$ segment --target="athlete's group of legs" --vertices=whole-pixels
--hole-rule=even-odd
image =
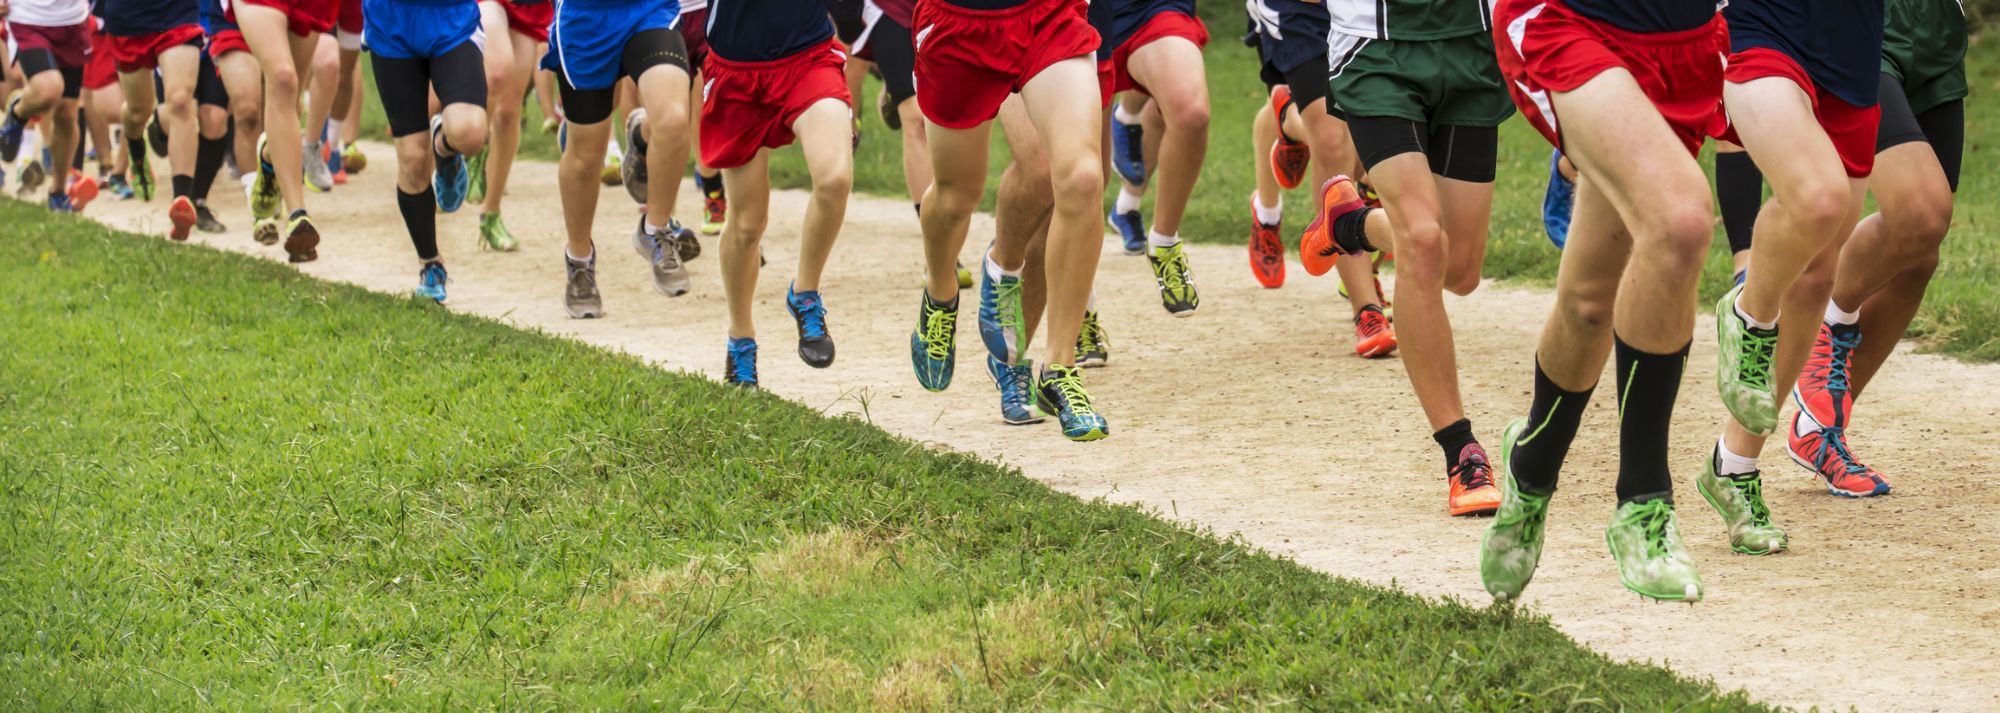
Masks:
[[[1319,200],[1298,244],[1301,264],[1314,276],[1338,270],[1363,358],[1398,351],[1445,462],[1450,514],[1494,514],[1480,569],[1496,598],[1517,599],[1534,572],[1556,479],[1606,361],[1614,359],[1619,419],[1618,508],[1606,536],[1626,587],[1654,599],[1700,599],[1701,583],[1677,531],[1667,436],[1695,325],[1695,293],[1715,221],[1708,180],[1695,157],[1708,137],[1724,141],[1715,186],[1736,259],[1736,285],[1718,305],[1718,394],[1730,415],[1696,482],[1741,554],[1776,554],[1789,544],[1763,499],[1757,461],[1787,393],[1799,406],[1786,431],[1788,454],[1842,496],[1882,495],[1890,484],[1847,449],[1845,431],[1855,397],[1877,372],[1917,310],[1950,220],[1963,134],[1965,19],[1950,0],[1894,0],[1822,6],[1795,0],[1679,1],[1559,0],[1328,2],[1252,0],[1248,42],[1258,48],[1271,101],[1256,114],[1250,267],[1264,287],[1282,287],[1286,269],[1280,191],[1313,179]],[[1064,437],[1085,442],[1110,434],[1084,387],[1080,368],[1105,364],[1109,344],[1092,304],[1107,179],[1120,182],[1109,220],[1131,255],[1147,254],[1165,311],[1187,317],[1201,304],[1178,232],[1207,151],[1210,106],[1202,53],[1209,36],[1189,0],[791,0],[753,12],[743,0],[406,3],[392,0],[251,0],[203,10],[203,24],[130,29],[125,17],[198,0],[108,0],[97,48],[116,57],[118,94],[87,99],[86,124],[118,112],[128,146],[120,155],[93,123],[103,169],[124,163],[141,198],[154,190],[142,137],[155,114],[173,179],[172,237],[221,228],[202,201],[225,155],[246,169],[257,238],[304,262],[318,253],[304,192],[330,189],[355,125],[358,49],[344,12],[364,34],[398,156],[398,203],[419,259],[419,295],[447,299],[434,213],[479,201],[483,246],[515,250],[499,212],[521,132],[520,111],[539,73],[563,146],[559,181],[566,232],[564,308],[576,319],[603,315],[592,226],[608,159],[642,213],[632,238],[662,295],[685,295],[700,242],[669,215],[691,156],[707,208],[702,232],[721,235],[722,280],[729,304],[726,380],[758,384],[752,301],[769,213],[769,150],[798,142],[813,182],[787,302],[803,362],[824,369],[836,354],[819,285],[852,189],[855,95],[866,72],[884,79],[875,108],[902,135],[903,165],[927,266],[910,353],[919,384],[943,391],[953,380],[959,293],[974,281],[957,259],[986,186],[990,132],[997,119],[1012,151],[999,181],[994,234],[979,263],[979,332],[1007,424],[1058,418]],[[1479,286],[1497,169],[1497,127],[1517,110],[1554,145],[1544,225],[1563,254],[1554,309],[1538,341],[1528,416],[1507,426],[1491,459],[1467,420],[1444,293],[1468,294]],[[90,32],[18,24],[0,158],[14,160],[27,120],[44,116],[51,156],[78,156],[82,54],[60,40]],[[67,210],[86,200],[57,159],[50,207]],[[1396,322],[1375,273],[1390,250],[1396,254]],[[301,123],[300,93],[324,69]],[[1038,329],[1046,337],[1038,370],[1029,347]],[[1871,189],[1881,210],[1856,220]],[[1150,225],[1141,211],[1146,190],[1156,191]]]

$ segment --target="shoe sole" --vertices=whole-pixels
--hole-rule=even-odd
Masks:
[[[1372,339],[1357,344],[1356,351],[1357,355],[1365,359],[1374,359],[1386,356],[1396,351],[1400,344],[1392,337],[1385,339]],[[1382,344],[1383,340],[1387,344]]]
[[[321,238],[314,227],[309,227],[302,231],[294,231],[286,237],[284,247],[290,262],[295,263],[311,262],[317,259],[316,248]]]
[[[594,319],[602,317],[604,313],[601,307],[594,309],[580,309],[570,305],[565,305],[565,311],[569,318],[574,319]]]
[[[274,222],[260,221],[253,227],[253,239],[258,243],[265,246],[275,245],[280,241],[278,227]]]
[[[197,221],[197,215],[192,207],[188,206],[183,210],[185,204],[177,203],[169,209],[169,218],[172,224],[172,228],[169,237],[175,242],[184,242],[188,240],[192,229]]]
[[[1073,442],[1091,442],[1101,440],[1108,437],[1108,429],[1100,429],[1094,428],[1086,432],[1077,434],[1064,432],[1063,437]]]
[[[1485,516],[1490,516],[1496,514],[1499,506],[1496,502],[1489,506],[1474,506],[1468,507],[1448,506],[1448,512],[1451,517]]]
[[[1075,365],[1081,368],[1101,368],[1108,365],[1108,357],[1103,358],[1085,359],[1078,359]]]
[[[1835,487],[1824,477],[1812,463],[1799,457],[1787,444],[1785,451],[1790,460],[1810,473],[1814,479],[1822,484],[1830,494],[1841,497],[1856,499],[1886,495],[1890,494],[1894,488],[1885,482],[1881,489],[1868,492],[1859,492],[1846,490]]]

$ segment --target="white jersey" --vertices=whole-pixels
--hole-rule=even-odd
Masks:
[[[90,0],[10,0],[10,12],[6,20],[10,23],[49,27],[67,27],[85,23],[90,17]]]
[[[708,4],[708,0],[682,0],[680,6],[680,14],[685,15],[697,11],[706,9]]]

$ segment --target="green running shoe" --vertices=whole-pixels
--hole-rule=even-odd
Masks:
[[[1772,381],[1772,364],[1778,340],[1778,331],[1757,329],[1745,322],[1735,309],[1735,302],[1745,287],[1739,284],[1721,298],[1715,308],[1719,347],[1717,386],[1723,403],[1737,423],[1756,435],[1767,436],[1774,431],[1778,415],[1778,404]]]
[[[1606,531],[1607,546],[1619,566],[1621,582],[1626,588],[1643,596],[1657,600],[1697,602],[1702,598],[1701,583],[1694,564],[1678,532],[1677,520],[1672,503],[1663,496],[1643,502],[1632,501],[1619,505]]]
[[[150,164],[151,158],[147,152],[130,152],[128,172],[130,176],[130,184],[138,198],[143,201],[149,201],[154,197],[156,190],[156,182]]]
[[[1042,370],[1036,388],[1037,403],[1043,412],[1056,415],[1064,437],[1072,441],[1085,442],[1103,439],[1109,435],[1108,425],[1103,416],[1096,412],[1088,394],[1083,387],[1081,369],[1073,366],[1049,365]]]
[[[483,203],[487,192],[486,177],[486,166],[488,155],[488,148],[483,147],[479,152],[467,157],[466,166],[469,179],[469,186],[466,201],[472,203]],[[482,217],[482,231],[484,227],[484,221]]]
[[[1180,243],[1165,248],[1153,247],[1149,249],[1148,257],[1160,291],[1163,305],[1170,315],[1176,317],[1187,317],[1195,313],[1199,307],[1199,298],[1188,261]]]
[[[1526,419],[1517,419],[1508,424],[1500,441],[1496,475],[1502,494],[1501,503],[1481,544],[1480,572],[1483,585],[1497,602],[1517,601],[1536,571],[1543,546],[1546,520],[1551,495],[1538,495],[1521,492],[1511,472],[1511,453],[1528,425]]]
[[[1760,473],[1718,475],[1719,453],[1712,449],[1710,458],[1705,461],[1703,473],[1695,483],[1700,494],[1722,518],[1728,528],[1732,550],[1741,554],[1757,555],[1776,554],[1786,550],[1788,542],[1786,531],[1771,522],[1769,510],[1762,496]]]
[[[1105,366],[1108,362],[1109,343],[1108,335],[1102,327],[1098,312],[1094,310],[1086,310],[1082,321],[1076,346],[1075,363],[1079,368],[1096,368]]]
[[[961,290],[970,288],[974,283],[972,272],[961,263],[955,265],[958,286]]]
[[[480,217],[480,238],[482,247],[499,252],[512,252],[518,250],[519,241],[508,231],[497,212],[481,212]]]
[[[260,136],[257,147],[258,165],[251,191],[249,205],[253,218],[259,220],[279,218],[281,196],[277,185],[274,168],[265,157],[265,153],[267,137]]]
[[[943,391],[950,386],[955,369],[955,333],[959,302],[955,296],[949,304],[936,303],[926,291],[922,291],[919,322],[911,338],[911,357],[918,381],[926,389],[933,392]]]

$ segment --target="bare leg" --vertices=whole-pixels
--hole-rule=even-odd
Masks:
[[[655,65],[640,76],[636,93],[646,108],[646,124],[641,130],[648,144],[647,164],[648,180],[647,223],[654,226],[666,226],[671,217],[684,171],[688,147],[690,115],[689,104],[691,78],[685,70],[671,65]]]
[[[1210,109],[1205,72],[1200,49],[1184,38],[1169,37],[1144,45],[1133,52],[1130,63],[1134,79],[1149,88],[1164,124],[1157,162],[1149,157],[1148,164],[1157,184],[1152,230],[1163,236],[1178,236],[1181,222],[1206,155]],[[1157,163],[1157,172],[1150,168]]]
[[[812,197],[805,215],[797,275],[793,283],[798,292],[819,290],[821,274],[842,226],[853,179],[853,157],[849,119],[853,114],[845,102],[829,98],[821,100],[810,107],[794,122],[793,129],[799,140],[812,182]]]
[[[237,16],[246,42],[264,72],[266,156],[273,166],[283,203],[287,210],[303,210],[305,206],[302,172],[303,141],[299,129],[298,105],[302,78],[318,45],[317,37],[300,37],[289,34],[289,19],[281,9],[245,3],[237,6]]]
[[[250,52],[234,51],[215,59],[217,71],[229,96],[231,116],[235,124],[234,154],[238,168],[246,172],[254,171],[257,167],[255,148],[263,127],[262,114],[263,107],[262,74],[256,58]]]
[[[337,96],[341,89],[341,51],[335,38],[330,34],[320,34],[317,40],[310,64],[311,73],[307,122],[305,126],[304,141],[308,147],[316,147],[320,145]]]
[[[1104,171],[1102,150],[1103,120],[1097,102],[1083,99],[1096,96],[1096,69],[1087,57],[1060,61],[1029,81],[1020,93],[1050,156],[1050,174],[1055,200],[1047,250],[1049,298],[1045,365],[1074,366],[1074,348],[1091,292],[1103,241],[1099,215],[1103,202]],[[934,263],[933,288],[939,287]]]
[[[770,185],[768,177],[768,150],[760,150],[751,161],[742,166],[721,171],[726,190],[732,195],[722,235],[721,256],[724,287],[729,309],[728,335],[732,338],[754,338],[753,299],[760,266],[760,242],[768,220]]]

